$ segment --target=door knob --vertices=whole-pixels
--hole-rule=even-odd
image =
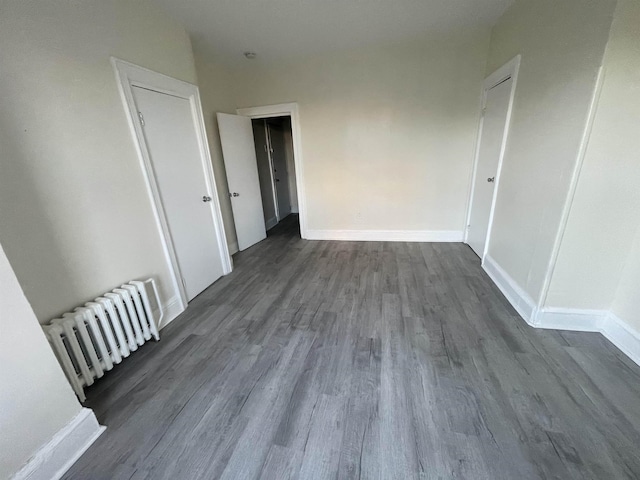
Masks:
[[[209,196],[203,196],[202,199],[203,202],[209,202],[213,199]]]
[[[487,182],[492,183],[494,183],[495,179],[495,177],[489,177],[488,179],[487,177]]]
[[[229,193],[229,197],[237,197],[241,194],[234,192],[233,193]]]

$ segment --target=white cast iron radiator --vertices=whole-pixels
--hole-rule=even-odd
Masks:
[[[72,387],[81,401],[85,401],[84,387],[93,384],[95,379],[103,376],[105,372],[111,369],[152,337],[157,341],[159,337],[158,329],[163,313],[154,279],[143,281],[132,281],[76,309],[71,313],[67,313],[43,326],[46,335]],[[153,292],[154,309],[152,307],[147,290],[148,285]]]

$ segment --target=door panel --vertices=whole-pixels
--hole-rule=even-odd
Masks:
[[[291,204],[289,192],[289,182],[285,146],[284,129],[282,123],[281,119],[268,123],[269,127],[269,135],[272,152],[273,168],[276,195],[278,204],[278,221],[291,213]]]
[[[251,119],[242,116],[218,113],[217,118],[229,190],[232,195],[231,201],[235,224],[239,250],[243,250],[266,238],[266,233],[253,134]]]
[[[502,145],[505,134],[507,115],[513,79],[509,79],[490,89],[487,93],[476,171],[467,242],[479,257],[483,257],[485,249],[496,178]]]
[[[202,199],[211,195],[207,186],[204,167],[189,100],[134,86],[132,90],[137,108],[144,118],[143,129],[146,145],[148,149],[181,275],[184,280],[188,300],[190,300],[223,275],[223,265],[210,202]]]

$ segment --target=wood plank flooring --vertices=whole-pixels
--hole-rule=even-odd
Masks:
[[[599,334],[534,330],[524,323],[481,269],[477,257],[463,244],[302,241],[299,237],[296,216],[291,216],[270,232],[268,239],[234,257],[235,270],[194,299],[185,313],[161,332],[161,342],[148,344],[88,390],[88,404],[108,429],[66,475],[66,479],[408,479],[640,479],[640,369]]]

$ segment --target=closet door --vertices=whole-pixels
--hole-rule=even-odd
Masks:
[[[505,141],[507,116],[513,83],[511,77],[486,91],[486,99],[474,185],[469,225],[468,230],[467,242],[480,258],[483,258],[486,246],[499,162],[504,140]]]
[[[139,114],[146,145],[148,150],[175,254],[187,297],[189,301],[224,274],[223,261],[214,218],[212,195],[207,185],[204,161],[200,151],[191,103],[188,99],[134,86],[132,91]]]

